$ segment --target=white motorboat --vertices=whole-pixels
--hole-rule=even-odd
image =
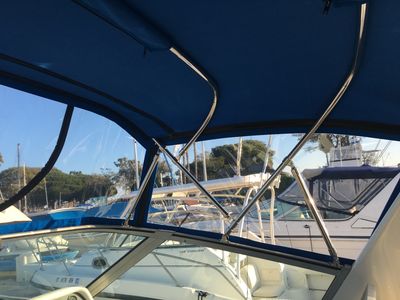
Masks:
[[[390,196],[400,178],[399,168],[380,168],[365,166],[359,167],[337,167],[322,169],[319,174],[308,175],[309,170],[304,170],[303,175],[307,180],[311,191],[333,241],[340,256],[356,259],[368,241]],[[271,232],[277,244],[297,248],[323,253],[329,253],[327,249],[319,230],[312,216],[305,203],[299,185],[295,182],[285,191],[276,197],[275,204],[276,209],[272,229],[269,222],[270,214],[269,203],[264,203],[264,207],[261,211],[265,233],[265,239],[271,241]],[[255,232],[259,225],[256,210],[251,216],[252,220],[245,220],[245,227]]]
[[[269,261],[262,260],[215,249],[168,241],[164,243],[150,253],[136,265],[98,295],[102,299],[126,299],[135,298],[158,299],[189,299],[201,296],[213,299],[261,299],[269,298],[286,299],[295,296],[301,299],[319,299],[324,291],[329,288],[332,276],[313,271]],[[119,248],[114,248],[95,250],[90,250],[77,259],[70,260],[65,263],[57,262],[46,263],[33,273],[29,283],[35,288],[45,291],[79,285],[87,285],[111,265],[116,262],[130,250],[127,246],[133,247],[133,243],[125,243]],[[29,263],[19,265],[21,272],[26,272],[31,267]]]
[[[320,211],[326,226],[340,256],[355,259],[367,243],[388,200],[400,178],[400,169],[395,167],[345,166],[304,170],[303,175]],[[271,199],[261,201],[259,208],[254,207],[244,219],[243,223],[235,233],[240,236],[245,236],[260,241],[322,253],[329,253],[318,227],[304,200],[303,195],[297,182],[293,182],[285,191],[275,197],[272,203]],[[150,214],[150,220],[155,223],[214,232],[222,232],[225,227],[224,221],[217,209],[203,197],[193,183],[163,188],[155,188],[153,195],[152,206],[157,207],[159,211]],[[224,206],[234,217],[248,200],[245,196],[240,196],[239,191],[257,190],[262,182],[269,178],[267,173],[262,179],[258,173],[250,176],[239,176],[230,178],[201,182]],[[271,202],[274,206],[273,227],[270,226]]]

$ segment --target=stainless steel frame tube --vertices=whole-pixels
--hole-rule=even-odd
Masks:
[[[154,141],[162,152],[169,157],[176,166],[187,176],[188,176],[199,189],[202,193],[204,193],[209,200],[218,208],[225,218],[230,218],[229,214],[213,196],[204,188],[192,174],[188,171],[168,149],[162,147],[157,141],[153,139]]]
[[[199,128],[193,136],[189,141],[179,152],[177,156],[178,161],[187,151],[190,147],[197,139],[205,129],[214,114],[218,100],[218,95],[216,86],[209,80],[205,74],[198,69],[195,65],[176,49],[172,47],[168,50],[172,53],[182,61],[188,66],[202,78],[206,81],[211,88],[213,92],[213,99],[211,107],[205,119]],[[136,207],[138,202],[143,194],[151,175],[155,169],[158,163],[159,153],[154,159],[144,179],[141,183],[137,197],[133,204],[131,204],[131,208],[128,208],[124,214],[126,215],[125,220],[125,224],[127,225],[132,214]],[[223,208],[218,206],[218,208],[222,209],[224,215],[227,214]],[[156,142],[160,149],[165,150],[165,149]],[[189,177],[193,177],[190,173]]]
[[[237,225],[242,218],[248,213],[252,205],[262,197],[272,183],[287,165],[291,162],[294,157],[317,130],[333,110],[348,88],[355,74],[357,67],[361,48],[365,33],[364,31],[365,27],[365,20],[367,8],[367,4],[365,3],[361,5],[360,12],[360,24],[357,47],[352,67],[345,81],[328,107],[307,134],[303,136],[297,144],[280,164],[272,175],[268,179],[238,216],[230,225],[223,237],[226,241],[228,236]]]
[[[304,180],[299,172],[296,167],[292,166],[291,171],[302,191],[304,195],[304,199],[314,218],[322,234],[324,240],[327,246],[329,252],[333,259],[334,263],[340,264],[338,257],[337,252],[330,238],[329,233],[321,216],[318,210],[314,200]]]
[[[151,176],[158,164],[158,162],[160,154],[160,150],[158,150],[154,157],[144,178],[143,181],[140,186],[136,199],[132,200],[128,204],[128,206],[123,214],[123,216],[125,219],[124,225],[128,225],[130,219],[137,206],[138,202],[142,196],[146,188]]]
[[[172,47],[170,51],[175,55],[187,65],[201,77],[206,81],[211,88],[213,92],[213,101],[210,109],[208,114],[200,127],[190,140],[180,151],[177,157],[178,161],[180,158],[197,139],[205,129],[214,114],[218,100],[218,95],[216,86],[209,80],[205,74],[201,72],[198,68],[183,55],[176,49]]]

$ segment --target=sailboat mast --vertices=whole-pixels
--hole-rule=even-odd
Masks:
[[[203,168],[203,180],[206,181],[208,180],[207,175],[206,158],[206,154],[205,150],[204,141],[200,142],[202,143],[202,152]]]
[[[18,184],[18,190],[22,189],[21,188],[21,182],[20,165],[20,143],[17,143],[17,168]],[[21,201],[18,201],[18,208],[21,209]]]
[[[26,167],[24,163],[23,168],[23,183],[25,187],[26,185]],[[24,199],[24,211],[27,212],[28,212],[27,200],[27,196],[25,194]]]
[[[242,150],[242,146],[243,140],[241,136],[239,139],[239,140],[237,152],[236,167],[236,175],[239,176],[241,175],[241,170],[240,172],[241,166],[241,162]]]
[[[198,171],[197,156],[197,151],[196,142],[194,142],[193,146],[194,162],[195,176],[197,180],[198,178]]]
[[[269,158],[270,154],[270,150],[272,142],[272,135],[270,135],[269,134],[268,139],[266,146],[266,151],[264,160],[264,164],[262,173],[264,174],[266,171],[268,167]]]
[[[49,209],[48,194],[47,189],[47,185],[46,178],[44,178],[44,183],[45,197],[47,209],[48,211]]]

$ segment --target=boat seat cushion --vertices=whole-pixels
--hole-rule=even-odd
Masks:
[[[252,292],[260,287],[260,280],[258,272],[255,266],[251,264],[248,264],[241,269],[241,276],[242,278],[246,283]]]
[[[258,297],[276,297],[282,294],[286,287],[285,280],[285,272],[282,264],[270,261],[263,260],[259,260],[257,264],[256,264],[260,279],[260,284],[258,288],[253,291],[253,296]]]
[[[282,285],[271,284],[269,285],[265,285],[261,286],[256,290],[254,291],[252,295],[256,298],[262,298],[277,297],[281,295],[285,289],[285,287],[282,283]]]
[[[293,268],[289,268],[285,270],[286,272],[286,276],[288,288],[293,289],[307,289],[308,291],[308,284],[306,275],[302,272],[296,269]]]
[[[297,289],[293,289],[287,290],[279,297],[282,299],[287,299],[306,300],[312,299],[315,298],[311,296],[309,289],[304,288],[301,288]]]

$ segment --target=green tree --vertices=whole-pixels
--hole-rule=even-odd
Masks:
[[[88,175],[78,171],[73,171],[68,174],[63,172],[57,168],[53,168],[46,177],[47,194],[50,207],[54,207],[54,203],[58,201],[61,195],[62,201],[84,202],[90,198],[95,197],[110,195],[115,192],[111,180],[102,174],[96,174]],[[8,199],[18,191],[18,168],[9,168],[0,172],[0,189],[5,199]],[[30,210],[42,208],[46,205],[45,182],[43,179],[28,195],[28,205]],[[26,167],[26,178],[28,182],[39,172],[40,168],[34,168]]]
[[[207,154],[206,163],[207,173],[208,179],[214,179],[232,177],[237,173],[237,163],[236,165],[238,149],[238,144],[227,144],[212,148],[210,153]],[[242,145],[242,154],[240,162],[241,167],[240,172],[241,175],[248,175],[262,172],[266,155],[267,147],[263,142],[256,140],[243,140]],[[203,181],[203,161],[199,156],[198,159],[198,179]],[[274,151],[269,148],[269,152],[267,168],[271,170],[273,163],[273,159]],[[190,165],[190,169],[194,170],[194,161]]]
[[[312,135],[305,147],[304,150],[308,152],[312,152],[316,150],[319,150],[325,153],[327,166],[329,164],[329,153],[332,148],[336,148],[348,146],[357,141],[359,142],[361,140],[359,137],[347,135],[335,134],[327,134],[317,133]],[[295,134],[300,140],[303,135],[301,134]]]
[[[18,172],[17,168],[13,167],[14,168],[10,168],[3,170],[0,174],[0,189],[4,198],[7,199],[13,195],[19,190],[18,181]]]
[[[138,162],[138,164],[139,178],[136,178],[135,169],[135,160],[130,160],[126,157],[121,157],[123,158],[118,158],[114,163],[114,164],[118,169],[117,173],[113,176],[112,177],[112,181],[116,184],[118,184],[122,186],[127,189],[129,189],[136,185],[136,180],[140,180],[140,175],[142,171],[142,166],[140,162]]]
[[[2,163],[4,163],[3,157],[1,153],[0,154],[0,167]]]
[[[157,167],[157,170],[155,182],[156,186],[160,187],[161,186],[171,186],[173,182],[173,179],[171,178],[170,171],[168,165],[165,161],[160,161]]]
[[[349,146],[350,145],[352,140],[352,136],[347,135],[335,134],[318,134],[320,133],[312,135],[308,142],[310,144],[304,149],[307,151],[313,151],[319,149],[322,151],[330,146],[336,148],[340,147]],[[300,139],[302,135],[296,135]]]

